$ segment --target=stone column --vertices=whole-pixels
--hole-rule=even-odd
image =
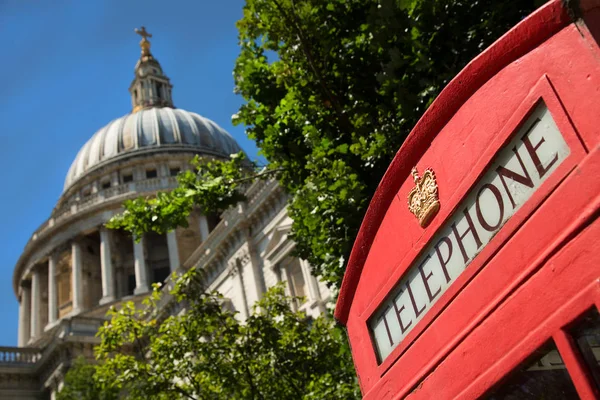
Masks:
[[[298,296],[291,281],[291,275],[289,259],[287,259],[288,262],[285,265],[286,257],[283,257],[276,265],[276,271],[278,271],[278,278],[281,279],[277,282],[285,282],[284,290],[286,295],[292,297]],[[295,300],[291,302],[292,310],[297,311],[299,307],[298,301]]]
[[[23,282],[21,288],[21,298],[19,310],[19,327],[18,347],[25,347],[29,341],[30,333],[30,329],[31,295],[31,289],[28,282]]]
[[[276,266],[278,273],[279,282],[285,282],[285,290],[287,295],[290,296],[294,296],[295,294],[292,289],[291,284],[288,278],[288,271],[287,266],[282,266],[281,262],[279,262]]]
[[[246,320],[249,316],[249,309],[245,290],[244,286],[243,275],[243,270],[240,259],[235,259],[234,263],[231,269],[231,276],[236,282],[238,288],[238,292],[241,296],[242,304],[242,310],[241,308],[240,313],[242,320]]]
[[[72,260],[71,270],[72,274],[72,309],[71,314],[77,314],[82,311],[83,302],[82,295],[83,284],[82,279],[82,262],[81,247],[79,243],[73,240],[72,247],[72,254],[71,252]]]
[[[311,304],[311,307],[318,305],[320,310],[323,312],[325,311],[325,307],[321,302],[322,299],[318,284],[317,278],[311,273],[310,264],[305,260],[301,259],[299,260],[303,276],[307,286],[308,290],[308,299]]]
[[[291,297],[295,297],[298,295],[295,290],[294,286],[291,280],[290,262],[284,265],[282,261],[278,263],[279,271],[280,271],[281,281],[285,281],[285,290],[287,295]],[[295,298],[291,303],[292,309],[293,311],[297,311],[300,304]]]
[[[199,218],[199,227],[201,239],[202,242],[206,241],[209,235],[209,229],[207,219],[205,215],[200,215]]]
[[[48,264],[48,326],[53,325],[57,320],[58,315],[57,304],[58,304],[57,297],[56,269],[57,260],[57,256],[55,253],[51,253],[49,257]]]
[[[179,255],[176,235],[176,231],[173,230],[166,233],[169,257],[170,268],[171,272],[177,270],[180,266],[180,260]]]
[[[111,173],[110,177],[111,183],[111,187],[115,187],[119,185],[120,183],[119,179],[119,175],[118,171],[114,171],[116,172]]]
[[[251,270],[247,280],[248,280],[247,284],[251,289],[251,296],[255,302],[261,299],[263,294],[266,290],[266,284],[264,279],[264,275],[262,267],[262,263],[258,255],[250,234],[249,229],[245,229],[245,236],[249,261]]]
[[[104,304],[109,303],[115,300],[114,273],[111,257],[110,236],[110,232],[104,227],[100,227],[100,253],[101,269],[102,291],[102,297],[99,303]]]
[[[35,266],[32,272],[31,301],[31,312],[30,316],[31,320],[30,325],[31,332],[30,337],[33,338],[39,337],[41,333],[41,328],[40,324],[41,320],[41,280],[40,271],[38,266]]]
[[[143,236],[139,242],[134,241],[134,266],[136,283],[136,287],[134,291],[134,294],[144,293],[149,291],[148,277],[144,255],[144,239]]]
[[[299,260],[300,264],[302,273],[308,289],[308,296],[310,301],[320,300],[320,294],[317,281],[315,277],[311,274],[310,267],[307,261],[301,259]]]

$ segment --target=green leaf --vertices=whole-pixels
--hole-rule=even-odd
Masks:
[[[356,399],[360,396],[345,335],[339,331],[332,320],[323,316],[311,320],[302,312],[294,312],[289,305],[294,301],[305,302],[305,300],[286,297],[283,283],[269,289],[254,306],[251,314],[242,324],[231,311],[222,308],[223,297],[215,292],[206,293],[199,271],[193,268],[179,277],[174,277],[175,284],[171,294],[179,301],[186,303],[186,312],[156,319],[162,291],[155,285],[151,300],[140,310],[131,302],[124,303],[120,310],[111,309],[108,315],[110,319],[99,332],[101,342],[95,350],[98,363],[80,380],[103,391],[127,392],[128,398],[166,399],[179,398],[194,398],[199,393],[209,399],[268,399],[309,398]],[[334,388],[329,385],[332,380],[336,382]]]

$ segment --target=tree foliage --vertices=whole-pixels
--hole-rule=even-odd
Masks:
[[[118,391],[110,388],[102,388],[95,380],[96,365],[89,362],[84,357],[80,356],[73,363],[65,376],[63,387],[57,394],[57,400],[118,400]]]
[[[99,365],[95,367],[94,384],[106,391],[117,391],[129,399],[316,399],[350,399],[360,397],[350,355],[343,333],[324,317],[311,319],[301,312],[295,312],[290,309],[290,298],[286,297],[282,285],[271,288],[255,306],[252,315],[242,324],[233,313],[222,306],[222,297],[217,293],[205,293],[196,269],[192,269],[177,280],[172,293],[177,303],[183,305],[183,311],[162,317],[160,302],[162,293],[157,286],[142,308],[137,308],[130,301],[117,310],[109,311],[110,320],[98,331],[102,343],[95,349]]]
[[[539,5],[540,0],[511,0],[502,2],[450,0],[247,0],[238,27],[241,50],[234,71],[236,90],[246,101],[234,117],[234,123],[243,124],[269,163],[268,169],[276,174],[282,185],[291,195],[289,212],[294,221],[292,233],[298,255],[310,261],[318,275],[334,286],[339,285],[354,240],[369,201],[392,158],[418,119],[444,86],[475,56]],[[158,200],[132,201],[125,206],[128,212],[136,215],[113,224],[138,234],[148,230],[164,231],[186,222],[181,213],[173,212],[181,202],[183,209],[189,209],[191,199],[202,206],[222,208],[240,198],[240,186],[233,184],[242,177],[232,167],[240,163],[221,163],[226,171],[221,180],[218,174],[186,174],[182,190],[171,196],[159,195]],[[221,206],[212,202],[223,199]]]
[[[273,168],[282,168],[281,182],[293,196],[289,210],[294,221],[293,232],[299,254],[310,261],[317,273],[334,285],[340,283],[351,248],[369,201],[391,160],[418,119],[444,86],[475,56],[535,8],[536,1],[388,0],[247,0],[243,18],[238,24],[241,47],[235,70],[237,90],[247,100],[236,117],[237,122],[243,124]]]

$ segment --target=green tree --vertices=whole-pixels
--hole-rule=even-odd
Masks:
[[[96,357],[100,363],[95,371],[96,384],[108,391],[118,391],[130,399],[344,399],[360,398],[350,355],[343,334],[332,321],[323,317],[311,319],[301,312],[293,312],[290,308],[290,298],[285,297],[282,285],[271,288],[256,305],[252,314],[244,323],[240,323],[233,312],[223,307],[221,295],[214,293],[206,293],[197,269],[192,269],[177,280],[171,293],[175,301],[182,309],[172,310],[166,315],[164,305],[159,305],[163,293],[157,286],[142,308],[136,308],[132,302],[125,303],[120,310],[113,309],[109,311],[110,320],[98,331],[102,342],[96,349]]]
[[[448,0],[247,0],[243,18],[239,23],[241,50],[235,69],[237,90],[246,100],[237,116],[237,123],[243,123],[273,168],[283,169],[279,180],[292,196],[289,212],[294,221],[293,231],[298,253],[315,267],[317,273],[336,286],[341,282],[348,257],[368,203],[391,160],[418,119],[444,86],[475,56],[535,8],[535,1],[514,0],[501,2]]]
[[[260,177],[275,176],[291,196],[288,212],[294,221],[292,232],[297,254],[311,263],[315,273],[335,287],[340,284],[351,248],[370,199],[391,160],[418,119],[444,86],[474,57],[543,2],[539,0],[512,0],[500,2],[471,0],[247,0],[238,27],[241,50],[234,71],[236,90],[246,101],[234,118],[234,123],[244,124],[269,164]],[[182,184],[185,188],[172,196],[160,195],[158,200],[138,200],[126,204],[126,214],[113,222],[113,227],[121,227],[138,234],[150,230],[162,232],[184,224],[194,201],[209,210],[222,208],[241,198],[242,183],[253,175],[238,160],[201,167],[197,176],[188,172]]]
[[[94,379],[96,369],[96,365],[87,361],[84,357],[80,356],[73,363],[65,376],[63,388],[58,393],[57,400],[118,400],[116,389],[107,388],[107,389],[100,387]]]

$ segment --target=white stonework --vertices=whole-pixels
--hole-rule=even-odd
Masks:
[[[110,235],[110,231],[103,227],[100,230],[100,257],[102,281],[102,299],[100,300],[100,304],[104,304],[109,303],[115,300],[114,272],[111,258]]]
[[[41,297],[40,280],[41,278],[39,269],[35,269],[32,274],[31,294],[31,298],[30,331],[30,339],[34,339],[40,336],[41,330],[40,322],[41,310]]]
[[[72,270],[71,279],[72,309],[72,314],[78,314],[82,308],[83,301],[82,284],[83,286],[81,251],[81,245],[76,241],[72,241],[71,260],[71,272]]]
[[[55,324],[58,317],[57,302],[56,270],[57,256],[54,252],[49,256],[48,263],[48,328]]]
[[[135,286],[134,294],[142,294],[148,292],[149,288],[146,264],[144,252],[144,239],[143,237],[138,241],[134,241],[133,245],[134,249],[134,265],[136,288]]]
[[[23,285],[21,289],[21,296],[19,310],[19,332],[18,343],[19,347],[26,346],[29,340],[30,334],[30,330],[31,296],[31,291],[29,286]]]
[[[286,280],[286,292],[303,296],[303,301],[294,302],[293,307],[314,316],[322,312],[330,296],[328,288],[311,275],[308,263],[291,256],[294,244],[288,237],[292,222],[287,215],[287,196],[274,180],[255,182],[246,189],[246,201],[218,216],[209,216],[197,209],[190,217],[190,226],[164,235],[148,234],[138,242],[123,232],[106,230],[103,225],[120,210],[123,201],[171,189],[177,186],[176,173],[191,168],[188,163],[196,154],[205,159],[224,158],[241,149],[231,136],[211,121],[197,115],[173,108],[170,83],[155,59],[148,53],[136,64],[136,70],[151,71],[141,78],[137,74],[130,88],[134,112],[102,128],[80,151],[67,175],[64,191],[49,218],[32,235],[14,269],[13,286],[19,302],[19,348],[0,348],[0,399],[54,399],[72,359],[80,355],[92,358],[96,332],[110,306],[118,306],[122,300],[132,300],[138,303],[147,295],[152,283],[166,281],[162,305],[172,300],[168,292],[171,271],[182,272],[192,267],[203,269],[208,280],[208,290],[218,290],[224,295],[226,306],[237,312],[237,317],[244,321],[267,288]],[[124,128],[124,124],[134,124],[138,130],[132,135]],[[143,89],[158,85],[161,95]]]
[[[175,231],[169,231],[166,236],[167,236],[167,241],[169,257],[170,269],[172,271],[179,269],[180,265],[179,254],[177,244],[177,240]]]

